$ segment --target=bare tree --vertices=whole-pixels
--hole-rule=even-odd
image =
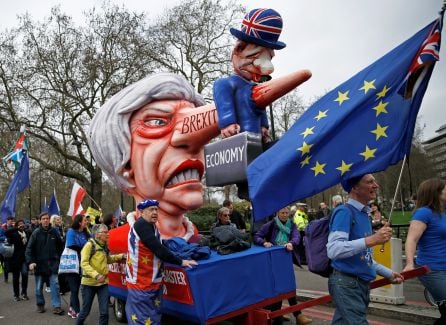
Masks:
[[[86,16],[87,23],[85,27],[76,27],[70,17],[60,12],[58,8],[53,8],[50,15],[44,22],[33,22],[29,16],[22,17],[18,28],[0,34],[0,122],[11,130],[18,130],[22,124],[26,125],[31,144],[30,157],[39,163],[41,167],[78,181],[86,187],[92,197],[100,204],[102,193],[102,172],[96,165],[90,153],[87,141],[87,130],[90,120],[96,111],[110,96],[130,83],[134,82],[153,71],[151,61],[146,57],[145,18],[143,14],[128,13],[125,9],[114,6],[90,11]]]
[[[273,107],[273,111],[275,130],[277,138],[281,137],[287,131],[291,128],[291,127],[305,110],[306,108],[304,104],[301,96],[299,95],[298,90],[295,90],[290,93],[274,102]]]
[[[212,83],[216,78],[229,74],[231,67],[231,53],[234,42],[229,33],[229,27],[239,23],[240,17],[245,11],[243,7],[236,5],[234,1],[226,2],[219,0],[187,0],[176,6],[165,11],[147,31],[148,41],[151,45],[151,50],[146,54],[162,69],[181,74],[192,83],[199,93],[203,93],[207,98],[211,98]]]

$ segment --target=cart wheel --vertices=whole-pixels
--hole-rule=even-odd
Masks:
[[[424,295],[426,300],[429,304],[433,306],[437,306],[437,304],[432,296],[429,291],[425,288],[424,291]]]
[[[117,321],[121,323],[125,323],[127,322],[125,310],[125,301],[115,298],[114,301],[114,305],[113,309],[114,311],[114,315]]]

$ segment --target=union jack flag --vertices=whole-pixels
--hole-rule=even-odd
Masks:
[[[430,62],[435,62],[439,60],[439,54],[441,39],[442,21],[442,17],[440,17],[423,43],[416,58],[415,59],[410,69],[410,73],[412,73],[419,68],[424,64]]]
[[[259,32],[270,33],[280,35],[282,28],[282,18],[278,15],[272,14],[268,15],[263,13],[268,9],[262,8],[252,11],[246,15],[242,22],[241,30],[246,34],[258,38],[262,38]],[[271,10],[267,11],[271,13]]]
[[[439,54],[441,42],[441,34],[443,22],[443,17],[444,11],[440,11],[440,15],[432,27],[429,33],[426,37],[412,63],[409,69],[409,71],[402,86],[399,91],[406,99],[411,98],[418,88],[425,75],[430,71],[433,71],[429,67],[439,60]]]

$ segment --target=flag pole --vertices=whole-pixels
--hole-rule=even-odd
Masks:
[[[397,184],[395,190],[390,212],[389,214],[388,223],[391,224],[391,219],[393,211],[395,206],[395,202],[397,197],[400,185],[403,172],[406,161],[407,155],[404,155],[404,156]],[[384,245],[383,243],[380,249],[380,252],[384,252]]]
[[[102,209],[93,198],[89,195],[87,191],[85,192],[86,194],[91,200],[99,209],[101,212],[102,210]]]

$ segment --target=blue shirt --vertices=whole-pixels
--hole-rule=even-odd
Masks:
[[[88,240],[83,231],[73,230],[75,229],[71,228],[67,231],[66,238],[66,247],[72,248],[73,249],[79,252],[87,242]]]
[[[415,211],[412,217],[412,220],[416,220],[425,223],[427,227],[418,242],[416,264],[429,266],[431,270],[438,271],[446,271],[446,213],[434,213],[429,207],[421,207]]]
[[[372,248],[366,247],[365,238],[373,234],[370,220],[368,216],[369,208],[357,201],[350,198],[348,201],[352,208],[342,205],[335,209],[331,218],[330,228],[330,232],[327,245],[327,255],[332,260],[331,264],[333,268],[341,272],[352,274],[366,281],[371,281],[375,279],[377,273],[387,278],[392,276],[391,270],[375,262],[372,257]]]
[[[229,77],[219,79],[214,82],[213,91],[214,102],[216,106],[218,117],[219,128],[222,129],[232,124],[240,124],[240,132],[246,131],[261,134],[261,127],[268,128],[268,121],[265,109],[258,107],[252,99],[252,88],[258,84],[247,80],[236,74]]]

